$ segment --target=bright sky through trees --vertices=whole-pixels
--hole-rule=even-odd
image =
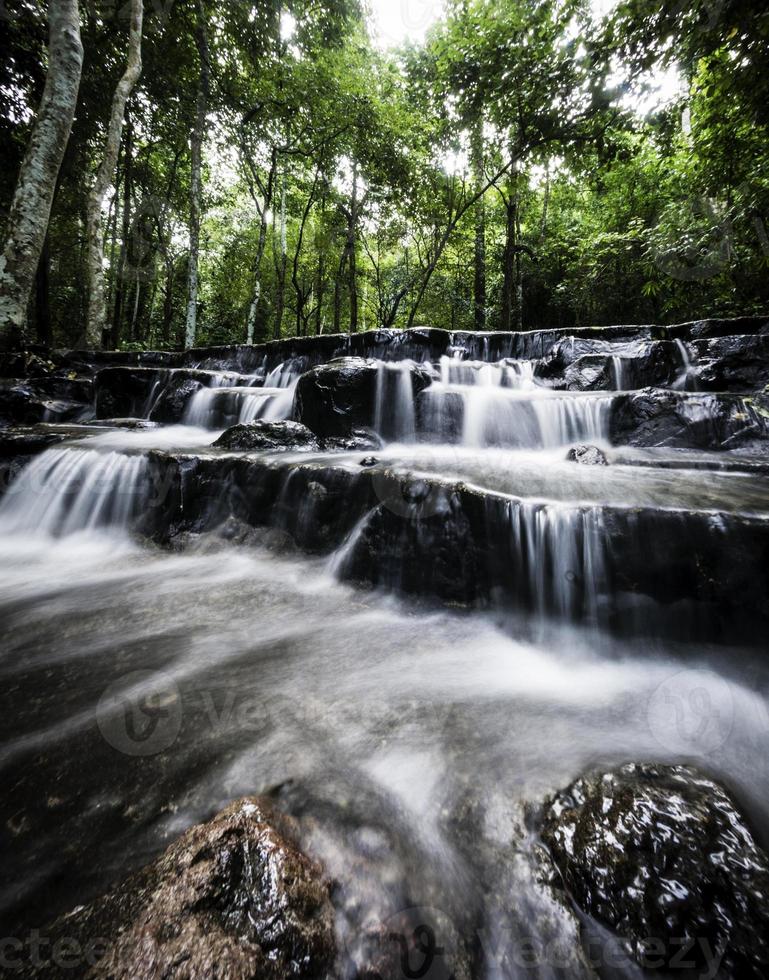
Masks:
[[[432,25],[442,17],[444,8],[442,0],[370,0],[374,28],[374,39],[383,50],[409,41],[421,42]],[[623,101],[626,106],[644,115],[673,100],[680,92],[682,81],[678,72],[671,67],[654,73],[647,80],[648,90],[631,92]],[[596,20],[608,16],[616,6],[617,0],[592,0],[591,6]],[[622,72],[618,72],[615,82],[621,81]]]
[[[376,25],[376,39],[381,47],[385,48],[400,44],[408,40],[421,41],[429,27],[441,17],[444,8],[441,0],[370,0],[373,18]]]

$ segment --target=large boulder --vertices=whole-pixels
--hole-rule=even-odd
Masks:
[[[317,438],[305,425],[292,421],[266,421],[261,420],[250,423],[239,424],[227,430],[214,443],[215,447],[233,451],[269,451],[274,452],[317,451],[321,448]]]
[[[306,857],[293,842],[294,825],[258,799],[246,798],[230,806],[208,823],[191,828],[156,861],[93,903],[79,907],[45,931],[45,949],[60,949],[64,940],[72,951],[89,951],[90,964],[44,960],[29,964],[26,976],[52,978],[77,975],[104,980],[156,980],[160,977],[182,980],[247,980],[319,980],[328,976],[336,957],[333,910],[320,866]]]
[[[611,772],[600,772],[583,777],[554,799],[545,815],[542,836],[575,902],[583,911],[622,936],[631,955],[645,967],[676,969],[685,961],[696,963],[699,972],[719,966],[718,977],[765,978],[769,972],[769,857],[756,843],[743,815],[723,788],[690,768],[632,764]]]
[[[769,382],[769,335],[760,334],[751,336],[729,336],[695,341],[690,347],[693,364],[692,378],[698,389],[710,391],[746,391],[765,388]]]
[[[766,439],[769,434],[769,397],[758,394],[749,398],[736,395],[681,392],[659,389],[645,389],[641,391],[618,396],[613,402],[610,425],[610,439],[616,445],[624,445],[650,447],[661,446],[706,449],[731,449],[750,441]]]
[[[294,417],[306,425],[321,437],[348,437],[354,428],[371,427],[375,422],[377,386],[382,373],[378,367],[377,362],[358,357],[344,357],[315,368],[301,377],[297,386],[294,405]],[[412,398],[431,383],[432,377],[428,369],[414,364],[404,365],[402,369],[409,373]]]

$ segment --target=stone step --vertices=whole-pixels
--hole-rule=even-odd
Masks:
[[[262,383],[260,379],[234,372],[179,368],[127,367],[109,367],[98,371],[95,381],[96,416],[101,419],[134,417],[147,418],[168,424],[182,422],[187,404],[197,392],[211,387],[255,387]]]
[[[524,609],[631,632],[663,632],[730,641],[766,635],[769,618],[769,516],[667,507],[561,504],[519,498],[432,475],[398,473],[383,465],[362,466],[365,457],[274,457],[211,451],[203,453],[149,453],[153,504],[145,509],[141,530],[166,544],[231,523],[237,526],[275,528],[305,551],[336,555],[335,568],[345,578],[453,603]]]

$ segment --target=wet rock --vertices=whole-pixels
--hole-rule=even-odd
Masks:
[[[699,974],[721,963],[720,976],[765,978],[769,969],[769,858],[757,845],[744,818],[723,788],[690,768],[655,765],[628,765],[615,772],[596,773],[580,779],[554,799],[545,817],[542,834],[575,902],[582,910],[621,934],[635,960],[648,967],[676,969],[685,959],[696,963]]]
[[[613,444],[646,447],[663,446],[708,449],[730,449],[757,439],[766,439],[769,435],[769,397],[762,395],[748,397],[726,394],[696,394],[657,389],[646,389],[641,391],[618,396],[613,403],[610,424],[610,437]]]
[[[159,427],[159,423],[144,419],[134,418],[115,418],[113,419],[97,419],[88,421],[84,424],[90,427],[99,428],[115,428],[133,431],[151,430]]]
[[[155,862],[91,905],[79,907],[46,930],[49,950],[64,937],[78,949],[101,953],[96,963],[78,973],[99,980],[156,980],[160,977],[208,980],[212,977],[263,980],[320,980],[328,976],[336,956],[332,905],[320,867],[299,851],[292,839],[294,827],[289,820],[276,814],[262,800],[246,798],[230,806],[208,823],[191,828]],[[66,968],[48,961],[32,966],[25,975],[44,978],[73,976],[73,961]]]
[[[23,379],[45,376],[55,369],[56,364],[44,353],[38,353],[31,351],[8,352],[4,351],[0,353],[0,378]]]
[[[37,378],[30,382],[31,387],[41,398],[75,402],[90,405],[93,400],[94,392],[93,379],[80,376],[73,372],[56,372],[41,378]]]
[[[575,462],[582,465],[605,466],[609,465],[606,455],[597,447],[593,446],[579,445],[569,450],[566,457],[567,461]]]
[[[175,372],[171,373],[163,389],[151,409],[150,416],[151,420],[166,424],[173,424],[182,422],[188,404],[195,394],[207,386],[204,380],[190,376],[185,372]]]
[[[358,428],[352,430],[349,436],[339,437],[330,437],[323,440],[323,449],[335,451],[355,451],[378,450],[383,448],[384,442],[373,430],[365,428]]]
[[[750,336],[730,336],[696,341],[691,345],[693,365],[692,379],[698,390],[715,391],[746,391],[762,389],[769,384],[769,333]]]
[[[360,461],[360,466],[366,468],[370,468],[376,466],[380,462],[378,458],[373,456],[368,456],[370,457],[366,457]]]
[[[581,357],[565,369],[562,381],[553,385],[554,388],[572,391],[599,391],[613,390],[616,386],[611,358],[598,354]]]
[[[316,437],[306,426],[298,422],[288,421],[266,421],[261,420],[250,423],[240,424],[229,429],[214,443],[215,447],[235,451],[269,451],[273,452],[306,451],[318,451],[320,446]]]
[[[96,417],[100,419],[121,418],[150,418],[154,421],[166,424],[182,423],[189,400],[201,389],[211,386],[212,382],[222,380],[234,386],[242,386],[248,379],[236,373],[223,377],[213,375],[211,371],[191,369],[159,369],[148,367],[128,367],[121,366],[103,368],[95,377]]]
[[[300,549],[325,555],[347,543],[340,576],[409,594],[432,596],[451,603],[493,603],[504,608],[532,609],[579,621],[594,618],[619,632],[646,635],[662,629],[668,635],[707,638],[709,642],[755,644],[769,629],[769,524],[763,516],[659,507],[601,506],[551,510],[543,502],[511,501],[477,487],[430,478],[417,479],[383,466],[369,468],[326,460],[262,459],[259,455],[156,452],[149,454],[150,478],[158,503],[141,530],[164,544],[184,532],[201,533],[217,527],[230,516],[253,526],[272,526],[291,534]],[[574,555],[567,582],[550,558],[551,535],[536,537],[542,523],[548,524]],[[307,491],[310,482],[321,482],[329,493],[321,500]],[[665,548],[648,549],[648,541],[665,541]],[[530,540],[540,549],[532,554]]]
[[[37,388],[35,382],[27,381],[8,381],[0,384],[0,424],[32,424],[45,421],[61,423],[78,420],[89,413],[90,409],[86,403],[51,397]]]
[[[763,316],[747,316],[728,319],[708,319],[672,325],[666,328],[666,332],[674,339],[693,340],[741,335],[764,335],[769,334],[769,317]]]
[[[674,383],[680,372],[680,354],[674,342],[663,340],[653,340],[643,334],[635,341],[609,341],[587,337],[567,337],[556,344],[546,358],[537,363],[535,370],[536,377],[555,389],[577,391],[615,390],[620,387],[626,390],[652,386],[664,386]],[[617,377],[618,367],[621,371],[621,378]]]
[[[117,366],[103,368],[95,376],[95,393],[96,415],[98,419],[145,417],[150,406],[150,399],[155,386],[161,384],[166,376],[166,372],[143,368],[135,368]]]
[[[374,420],[377,384],[379,373],[375,362],[357,357],[343,357],[316,368],[300,377],[295,396],[294,417],[306,425],[322,438],[351,436],[353,429],[372,426]],[[410,370],[412,392],[415,395],[429,385],[432,379],[428,369],[413,365]]]

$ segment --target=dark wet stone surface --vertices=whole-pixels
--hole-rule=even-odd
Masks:
[[[173,977],[191,980],[262,978],[266,980],[320,980],[328,976],[336,956],[333,910],[320,866],[304,855],[294,843],[295,827],[289,819],[275,812],[263,799],[245,798],[233,804],[207,823],[193,827],[152,864],[95,901],[72,911],[43,931],[49,952],[65,939],[79,951],[64,968],[49,960],[30,965],[19,975],[40,978],[86,975],[90,977],[140,980]],[[95,963],[81,962],[86,955]]]
[[[345,451],[350,452],[383,449],[384,441],[370,428],[354,428],[348,436],[327,437],[323,441],[324,448],[331,451]]]
[[[582,465],[605,466],[609,465],[606,454],[599,447],[584,445],[580,445],[574,447],[567,452],[566,460],[577,463]]]
[[[632,956],[644,966],[675,970],[685,959],[696,964],[696,969],[679,975],[702,975],[702,970],[721,962],[721,978],[766,977],[769,965],[769,858],[759,846],[736,804],[721,786],[689,767],[631,764],[613,772],[600,772],[583,777],[554,799],[545,814],[542,835],[574,901],[583,911],[624,936]]]
[[[317,438],[307,427],[298,422],[288,421],[260,421],[237,425],[227,430],[213,445],[217,448],[238,451],[318,451],[320,447]]]
[[[692,380],[699,390],[718,391],[747,391],[765,388],[769,381],[769,334],[760,334],[752,336],[728,336],[696,341],[690,345],[692,364]]]
[[[769,396],[762,394],[751,396],[682,392],[659,389],[647,389],[618,396],[612,408],[610,428],[611,441],[616,445],[656,447],[661,446],[707,449],[730,449],[769,436]]]
[[[314,369],[300,377],[295,396],[294,417],[305,424],[322,438],[337,437],[349,437],[356,428],[370,427],[374,420],[378,370],[375,362],[359,357],[344,357]],[[410,371],[414,396],[433,381],[431,375],[425,368],[414,366]]]

